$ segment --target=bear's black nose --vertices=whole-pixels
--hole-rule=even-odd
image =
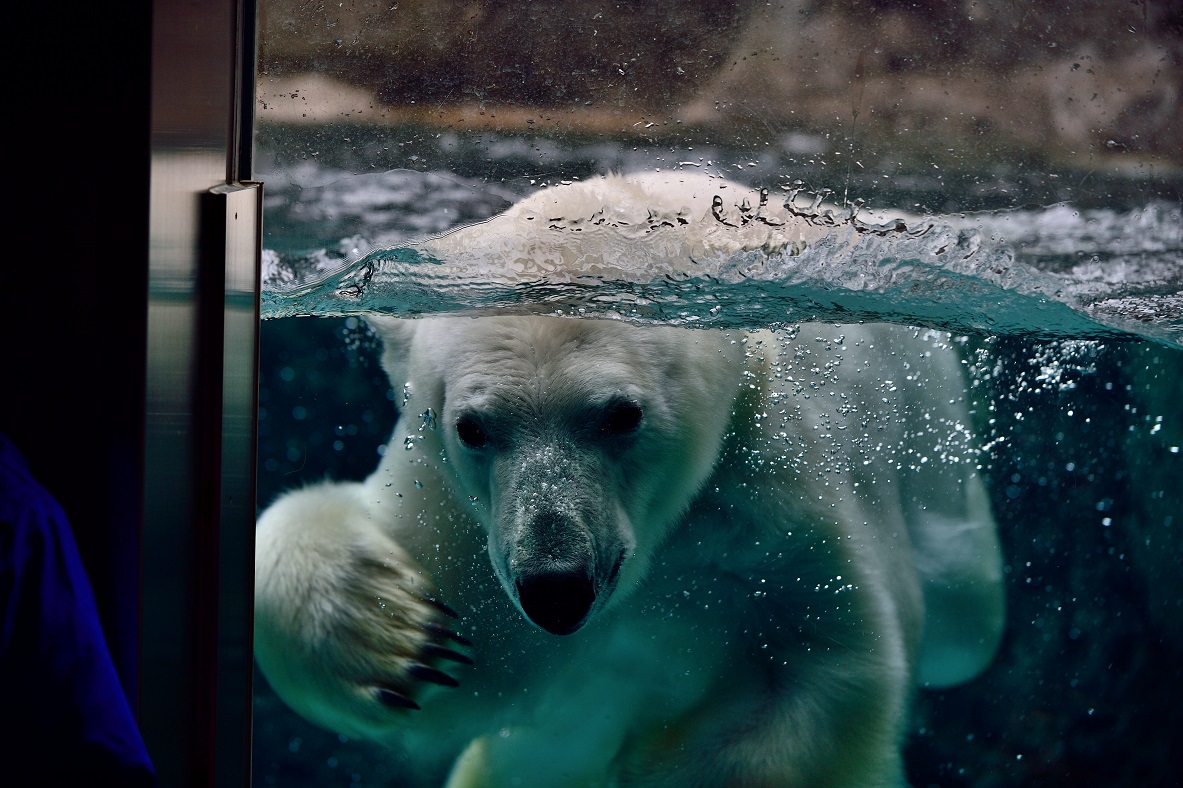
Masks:
[[[583,568],[570,572],[557,572],[549,571],[525,573],[516,582],[519,599],[522,609],[533,622],[552,634],[563,635],[572,633],[581,626],[596,597],[592,579]]]

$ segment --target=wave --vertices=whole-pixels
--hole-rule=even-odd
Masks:
[[[363,238],[346,238],[345,251],[290,255],[266,251],[262,311],[265,318],[305,315],[543,314],[600,317],[714,327],[748,328],[807,321],[839,322],[886,321],[971,333],[1027,335],[1038,338],[1139,337],[1183,348],[1183,225],[1178,204],[1155,202],[1130,210],[1082,210],[1063,203],[1042,209],[926,217],[900,216],[832,206],[790,183],[783,204],[766,190],[714,199],[709,212],[643,209],[638,204],[591,210],[572,216],[531,216],[547,226],[526,245],[508,224],[475,224],[431,239],[368,250]]]

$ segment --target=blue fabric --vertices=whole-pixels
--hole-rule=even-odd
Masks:
[[[0,736],[0,749],[9,751],[0,768],[0,783],[9,784],[7,778],[21,772],[30,785],[112,784],[124,786],[154,786],[154,772],[104,639],[93,594],[65,514],[51,495],[34,480],[23,457],[11,442],[0,433],[0,662],[0,717],[4,731]]]

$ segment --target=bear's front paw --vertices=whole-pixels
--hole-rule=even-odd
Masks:
[[[465,652],[472,643],[455,630],[460,616],[443,602],[417,565],[399,546],[389,543],[380,551],[354,546],[348,569],[337,586],[340,596],[331,601],[332,613],[324,617],[326,624],[316,650],[324,656],[323,666],[337,677],[356,700],[375,702],[385,710],[416,710],[434,687],[458,687],[457,668],[473,662]]]
[[[375,698],[387,708],[416,710],[420,707],[415,699],[433,686],[458,687],[459,681],[452,675],[454,666],[474,664],[472,660],[463,650],[472,645],[470,640],[452,630],[453,622],[460,620],[458,614],[444,603],[429,594],[412,594],[412,599],[389,613],[391,619],[403,619],[391,625],[397,629],[405,627],[408,623],[420,628],[421,637],[417,645],[411,644],[411,651],[402,655],[395,670],[377,678],[370,689]],[[409,623],[406,615],[412,607],[417,609]],[[385,613],[388,609],[387,603],[380,602],[379,607]]]
[[[420,566],[401,546],[350,507],[339,502],[350,490],[327,485],[286,496],[263,515],[258,529],[256,559],[255,656],[266,678],[282,699],[305,718],[338,732],[368,738],[384,738],[406,721],[407,710],[418,710],[433,689],[458,686],[457,672],[472,661],[466,652],[472,644],[458,631],[459,616],[443,602]]]

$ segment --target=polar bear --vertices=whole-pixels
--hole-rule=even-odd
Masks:
[[[772,332],[633,325],[620,320],[525,316],[398,318],[368,318],[384,344],[383,363],[401,403],[399,422],[377,470],[362,483],[326,482],[284,494],[262,513],[257,529],[255,655],[265,677],[290,708],[333,731],[383,742],[402,751],[415,784],[550,786],[635,785],[871,786],[904,784],[900,746],[915,685],[950,685],[978,674],[994,654],[1004,622],[999,546],[985,488],[978,475],[961,364],[946,335],[892,326],[805,324]],[[651,211],[685,212],[690,240],[698,244],[716,226],[718,184],[689,179],[695,195],[680,195],[677,182],[616,178],[544,190],[533,202],[572,214],[632,189]],[[562,248],[559,224],[531,225],[521,205],[470,235],[440,242],[471,250],[519,233],[518,249]],[[767,236],[738,244],[768,246]]]

